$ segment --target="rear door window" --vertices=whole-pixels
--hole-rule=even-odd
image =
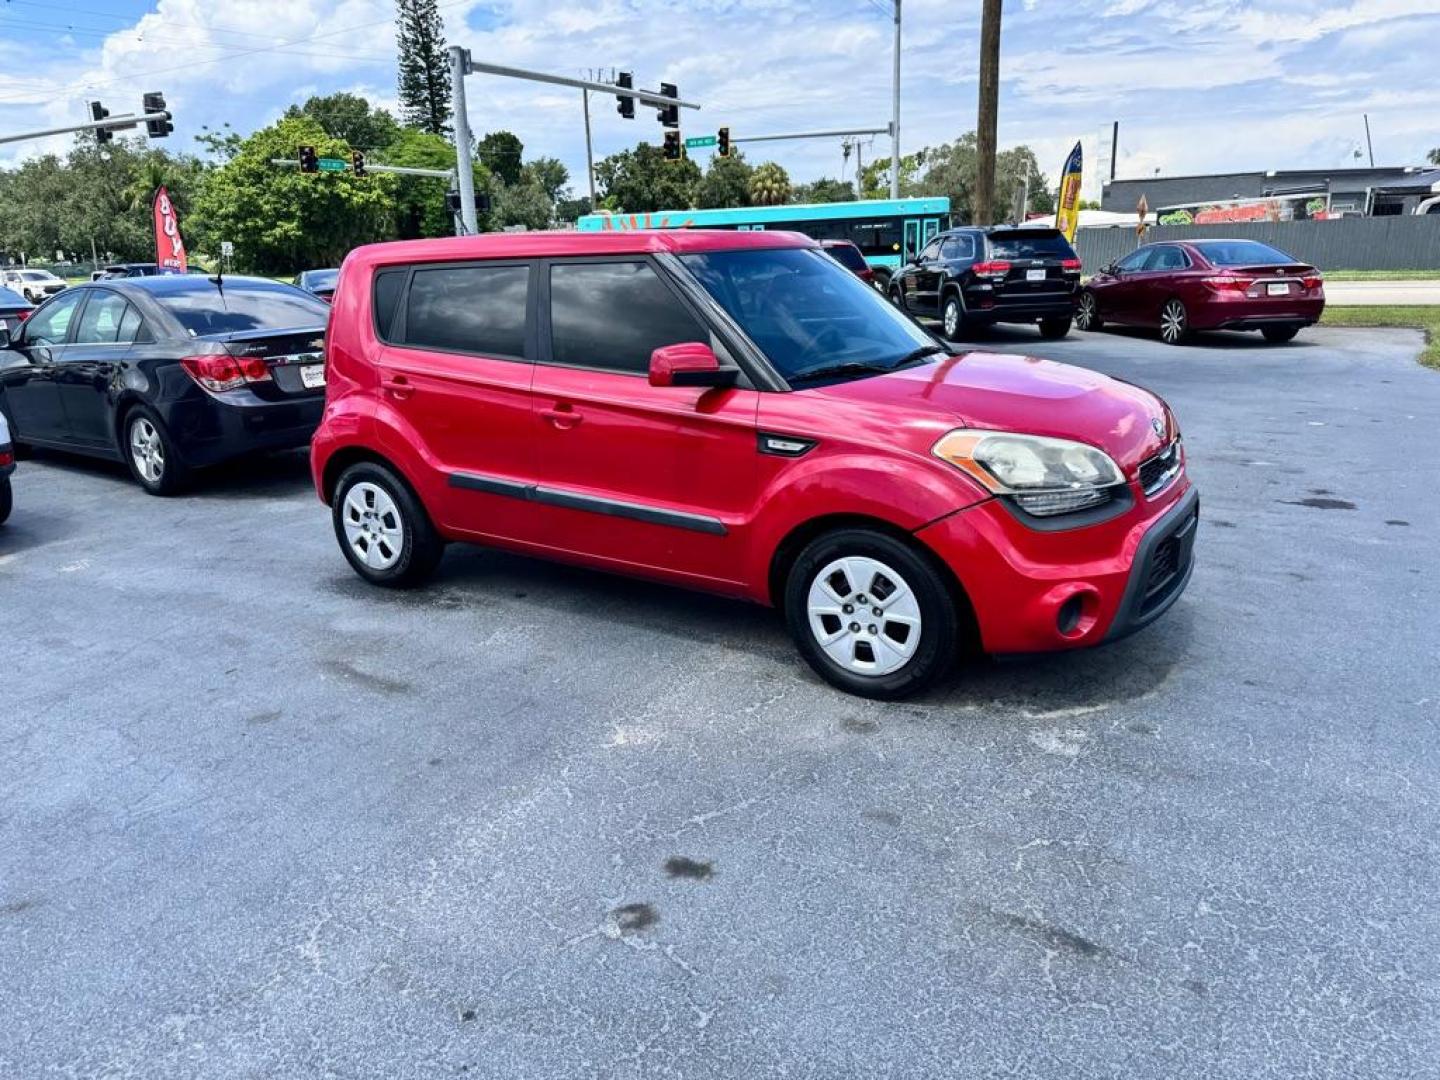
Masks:
[[[526,359],[527,307],[531,273],[528,263],[419,268],[415,269],[405,303],[404,343],[409,346],[513,359]]]
[[[1062,234],[1054,230],[1015,230],[992,232],[989,237],[991,254],[994,258],[1008,259],[1066,259],[1075,257],[1075,253]]]
[[[553,361],[558,364],[642,375],[648,372],[652,352],[662,346],[687,342],[711,343],[711,335],[646,261],[620,261],[616,262],[555,263],[550,266],[550,324]]]
[[[100,290],[94,290],[80,318],[74,338],[75,344],[116,344],[119,340],[119,333],[128,305],[125,299],[117,294]]]

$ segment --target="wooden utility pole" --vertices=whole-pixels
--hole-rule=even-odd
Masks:
[[[997,141],[999,64],[1002,0],[983,0],[980,43],[979,78],[979,99],[977,129],[977,175],[974,192],[973,220],[975,224],[988,225],[995,223],[994,205]]]

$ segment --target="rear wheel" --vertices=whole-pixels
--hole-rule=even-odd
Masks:
[[[1162,305],[1160,323],[1161,337],[1164,342],[1171,345],[1182,345],[1188,339],[1189,333],[1188,314],[1183,303],[1177,298],[1171,298]]]
[[[1042,319],[1039,323],[1039,332],[1041,337],[1047,340],[1056,340],[1066,337],[1071,327],[1073,320],[1069,317]]]
[[[418,499],[389,468],[368,462],[352,466],[342,474],[335,488],[332,511],[335,534],[345,556],[357,574],[374,585],[407,589],[419,584],[432,574],[444,551],[444,543]]]
[[[10,515],[13,504],[13,496],[10,478],[8,476],[0,480],[0,524],[4,523]]]
[[[898,284],[893,282],[888,286],[887,293],[888,298],[893,305],[903,311],[908,311]]]
[[[925,555],[897,538],[869,529],[840,529],[817,538],[804,549],[792,567],[785,585],[785,612],[790,631],[802,656],[824,680],[847,692],[871,698],[894,699],[915,693],[934,683],[953,666],[961,644],[961,619],[941,573]]]
[[[1098,309],[1098,303],[1093,292],[1086,290],[1079,295],[1074,322],[1077,328],[1083,331],[1096,331],[1102,328],[1103,320]]]
[[[148,493],[159,496],[173,495],[183,490],[190,477],[190,472],[181,460],[163,423],[155,412],[146,406],[137,406],[125,415],[122,429],[123,447],[132,475]]]
[[[1297,335],[1299,327],[1264,327],[1261,332],[1266,341],[1272,343],[1284,343],[1293,339]]]

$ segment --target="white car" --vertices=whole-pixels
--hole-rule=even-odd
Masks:
[[[5,270],[0,273],[0,284],[21,294],[32,303],[38,304],[66,288],[66,282],[49,271],[27,268]]]
[[[11,511],[13,501],[10,477],[15,468],[13,447],[7,422],[4,414],[0,411],[0,524],[4,523]]]

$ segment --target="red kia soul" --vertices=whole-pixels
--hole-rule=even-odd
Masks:
[[[345,556],[358,574],[378,586],[414,586],[434,569],[448,540],[478,543],[740,597],[781,608],[801,654],[824,679],[854,694],[893,699],[933,682],[970,648],[1005,654],[1101,644],[1148,624],[1174,603],[1190,576],[1198,510],[1174,416],[1155,394],[1099,374],[1034,358],[976,352],[957,356],[801,234],[688,231],[506,234],[376,245],[354,250],[341,270],[326,340],[327,402],[311,455],[315,482]]]

